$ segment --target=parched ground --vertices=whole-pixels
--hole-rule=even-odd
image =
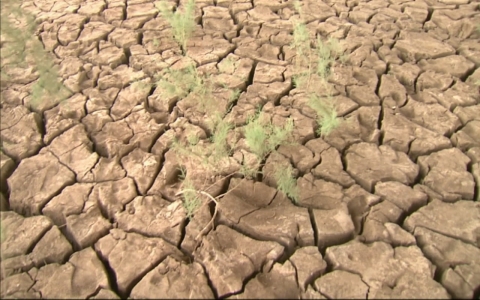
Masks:
[[[185,98],[162,101],[162,90],[138,87],[141,82],[149,83],[159,71],[180,61],[181,53],[152,0],[61,1],[29,0],[22,6],[39,20],[38,36],[47,50],[55,53],[64,84],[72,94],[62,103],[48,99],[36,104],[30,94],[31,85],[38,77],[31,68],[11,70],[12,82],[2,88],[0,173],[3,232],[1,298],[351,298],[475,298],[480,297],[480,97],[477,83],[480,79],[480,12],[477,0],[343,0],[303,1],[309,30],[322,36],[340,39],[345,47],[346,61],[334,63],[329,83],[334,88],[338,114],[346,121],[324,139],[315,134],[315,117],[304,96],[292,86],[292,20],[298,17],[290,0],[196,0],[196,30],[188,45],[188,54],[206,72],[231,89],[239,88],[242,94],[226,117],[241,125],[258,104],[278,123],[292,116],[298,145],[281,146],[267,157],[264,171],[286,162],[295,167],[300,197],[297,206],[276,189],[276,181],[266,176],[257,181],[229,177],[220,182],[212,194],[218,195],[234,189],[217,202],[204,207],[189,221],[180,198],[175,196],[181,183],[175,169],[182,163],[169,148],[172,138],[195,130],[204,135],[202,119]],[[238,150],[234,159],[248,159],[250,153]],[[207,226],[216,208],[215,227]],[[227,96],[218,94],[219,103]]]

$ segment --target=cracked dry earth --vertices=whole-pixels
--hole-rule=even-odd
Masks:
[[[480,98],[477,83],[480,78],[480,33],[475,26],[480,23],[479,2],[467,0],[345,0],[303,1],[309,30],[324,37],[335,37],[343,43],[348,60],[334,63],[329,83],[334,88],[338,114],[347,121],[325,138],[317,137],[314,112],[306,106],[306,97],[292,86],[292,19],[298,18],[292,2],[276,0],[196,0],[196,32],[189,42],[188,55],[217,81],[243,91],[226,117],[241,126],[257,104],[277,122],[293,117],[296,146],[281,146],[268,156],[263,171],[272,169],[274,165],[289,163],[295,167],[300,196],[297,206],[276,189],[276,181],[266,176],[257,181],[227,178],[211,193],[214,197],[240,185],[218,201],[215,229],[207,230],[198,244],[195,238],[211,219],[215,203],[204,207],[189,221],[177,193],[180,185],[175,169],[182,164],[170,148],[171,139],[195,130],[203,137],[202,116],[184,99],[164,100],[160,89],[138,89],[135,84],[151,82],[157,72],[180,61],[181,51],[169,36],[170,29],[149,0],[61,1],[24,1],[23,7],[39,20],[37,33],[46,49],[55,53],[62,79],[72,94],[62,103],[46,100],[34,105],[28,90],[38,77],[33,69],[11,70],[12,81],[1,92],[1,178],[2,228],[7,239],[2,243],[2,298],[321,298],[478,298],[480,290]],[[240,147],[231,159],[240,161],[252,155]],[[227,58],[235,63],[229,68],[221,68]],[[203,183],[209,175],[198,173],[196,178]],[[218,103],[224,103],[226,96],[218,93]]]

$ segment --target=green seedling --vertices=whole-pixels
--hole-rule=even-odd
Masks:
[[[191,64],[186,67],[180,70],[167,68],[163,73],[164,74],[157,75],[157,81],[155,85],[161,88],[165,92],[168,97],[176,97],[183,98],[191,92],[195,91],[201,88],[202,84],[201,78],[198,75],[196,68]]]
[[[295,49],[296,53],[295,60],[295,74],[293,78],[295,85],[299,87],[305,85],[309,80],[310,75],[312,66],[310,61],[311,57],[311,53],[309,35],[308,31],[305,24],[298,22],[294,25],[294,39],[291,46]],[[305,66],[308,70],[302,70]]]
[[[241,174],[246,178],[254,179],[256,178],[258,174],[262,174],[261,170],[260,172],[259,170],[260,164],[256,164],[255,166],[250,166],[243,164],[242,164],[240,169],[239,172]]]
[[[334,61],[338,58],[345,59],[341,56],[342,50],[338,40],[331,38],[324,42],[318,36],[312,50],[308,29],[305,24],[298,20],[294,25],[292,48],[296,50],[295,63],[295,68],[293,80],[295,87],[306,90],[309,100],[308,104],[317,113],[317,122],[319,125],[318,135],[325,136],[332,132],[340,124],[332,97],[320,97],[311,90],[311,82],[314,75],[318,76],[322,85],[326,87],[326,84],[330,75],[331,67]],[[294,5],[302,20],[303,13],[299,2],[295,0]]]
[[[195,9],[195,0],[188,0],[185,7],[184,7],[183,11],[178,10],[178,9],[174,12],[168,8],[165,2],[157,3],[156,4],[157,9],[159,10],[161,14],[169,23],[172,28],[173,37],[178,44],[181,48],[185,55],[187,51],[187,41],[191,36],[195,28],[195,21],[194,17]]]
[[[1,5],[1,35],[5,37],[6,43],[2,46],[1,59],[7,62],[6,65],[22,67],[26,67],[28,62],[33,63],[39,77],[32,87],[32,105],[36,106],[38,102],[47,97],[53,99],[64,100],[72,93],[60,82],[57,69],[53,61],[43,47],[43,45],[39,39],[34,37],[37,24],[34,16],[20,7],[21,2],[10,0],[2,0]],[[16,27],[11,20],[16,20],[25,25],[21,29]],[[2,70],[1,75],[3,79],[8,80],[10,79],[6,71]]]
[[[273,126],[269,120],[267,123],[264,119],[262,114],[260,113],[250,119],[245,127],[245,136],[246,142],[250,150],[260,158],[260,160],[263,160],[267,154],[276,149],[276,147],[289,139],[293,129],[293,120],[289,118],[285,126],[281,128]]]
[[[195,211],[200,207],[202,203],[198,196],[198,194],[193,184],[190,179],[186,177],[186,172],[184,168],[179,168],[181,173],[178,178],[182,180],[182,183],[183,205],[186,211],[188,218],[191,219],[194,215]]]
[[[316,112],[317,118],[317,122],[319,126],[319,130],[316,132],[321,136],[326,136],[332,132],[336,128],[340,125],[340,120],[337,116],[336,109],[331,97],[320,97],[315,94],[311,94],[309,98],[308,105]]]
[[[178,156],[179,155],[183,159],[192,161],[192,163],[203,166],[207,170],[213,171],[217,169],[218,163],[223,159],[227,157],[231,154],[230,150],[227,144],[227,140],[228,134],[232,126],[228,123],[222,120],[214,124],[212,136],[209,139],[210,143],[205,143],[205,141],[200,142],[198,135],[188,135],[186,138],[186,143],[182,143],[175,139],[172,144],[172,148]]]
[[[200,111],[205,112],[212,110],[215,107],[212,94],[212,85],[208,77],[200,75],[194,64],[189,64],[188,66],[182,69],[165,69],[162,74],[156,76],[156,86],[161,88],[168,98],[174,98],[172,97],[184,98],[190,94],[198,101],[195,104]]]
[[[228,133],[233,129],[233,125],[221,119],[220,115],[216,114],[215,117],[217,119],[213,132],[213,134],[210,139],[213,145],[213,154],[214,162],[217,162],[225,157],[229,156],[231,153],[227,143]]]
[[[307,86],[310,80],[311,75],[312,71],[312,54],[311,47],[310,34],[306,25],[303,21],[303,11],[299,1],[294,1],[294,6],[296,10],[300,16],[300,20],[296,20],[293,25],[293,40],[291,46],[296,52],[295,61],[295,73],[293,77],[293,80],[296,87],[300,87]]]
[[[333,62],[339,55],[340,50],[340,46],[337,40],[333,39],[329,39],[327,42],[323,42],[319,37],[316,44],[317,64],[317,73],[321,79],[326,81],[330,74],[330,67]]]
[[[295,179],[293,176],[293,168],[289,164],[286,168],[279,167],[275,168],[274,177],[277,183],[278,190],[282,192],[294,202],[294,203],[298,203],[299,195],[297,184]]]

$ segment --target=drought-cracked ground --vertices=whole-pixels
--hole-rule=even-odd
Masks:
[[[169,146],[172,139],[194,130],[205,137],[201,116],[184,98],[163,102],[160,88],[144,89],[134,86],[139,82],[150,82],[159,71],[176,63],[182,57],[177,44],[171,39],[168,27],[151,0],[60,1],[36,0],[24,1],[23,8],[36,16],[39,23],[37,34],[46,49],[55,54],[63,83],[72,93],[65,102],[45,101],[33,105],[30,94],[31,85],[38,77],[33,68],[11,69],[11,82],[2,86],[1,128],[2,150],[0,163],[3,243],[1,298],[282,298],[477,298],[480,291],[480,97],[477,83],[480,79],[480,12],[478,2],[471,0],[328,0],[302,1],[310,32],[339,39],[343,44],[347,60],[333,64],[329,83],[334,89],[338,115],[347,121],[324,138],[316,135],[316,120],[304,97],[292,84],[292,20],[296,15],[292,2],[279,0],[196,0],[196,30],[189,42],[188,55],[206,72],[231,89],[239,88],[242,93],[226,116],[240,127],[259,104],[277,122],[293,117],[296,145],[282,145],[268,156],[262,171],[287,162],[295,168],[300,196],[297,205],[276,189],[276,182],[266,175],[255,181],[226,176],[211,194],[215,196],[233,191],[203,207],[189,220],[182,205],[177,168],[181,163]],[[234,159],[249,158],[246,148],[235,150]],[[216,209],[214,228],[207,226]],[[216,97],[222,104],[226,96],[219,93]]]

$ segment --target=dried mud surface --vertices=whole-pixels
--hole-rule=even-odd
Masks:
[[[231,177],[221,182],[213,194],[217,195],[237,187],[218,202],[214,230],[210,226],[198,243],[195,238],[211,219],[215,204],[203,207],[190,222],[176,194],[179,190],[176,168],[182,163],[168,147],[172,138],[193,130],[205,135],[201,116],[185,98],[163,101],[160,89],[142,89],[138,84],[151,82],[160,69],[180,63],[181,53],[169,36],[169,29],[150,0],[61,1],[38,0],[24,1],[23,7],[39,19],[37,34],[47,50],[55,54],[62,80],[72,93],[66,101],[33,103],[29,88],[38,77],[32,68],[11,70],[12,81],[1,89],[1,114],[0,193],[2,225],[6,239],[2,244],[2,298],[87,298],[91,299],[146,298],[295,298],[314,299],[337,298],[479,298],[480,291],[480,99],[478,83],[480,79],[480,10],[478,2],[469,0],[343,0],[303,1],[310,32],[343,41],[347,61],[333,65],[329,84],[334,87],[338,114],[347,121],[325,138],[317,136],[314,116],[303,95],[292,86],[292,19],[297,18],[292,1],[270,0],[196,0],[196,29],[186,53],[219,82],[242,91],[227,118],[241,125],[258,104],[278,123],[291,116],[295,123],[294,135],[298,145],[281,146],[269,155],[263,170],[288,162],[297,170],[300,196],[297,206],[276,189],[276,182],[265,175],[260,182]],[[238,151],[233,157],[249,158],[247,151]],[[223,105],[227,96],[218,94],[219,105]],[[199,171],[198,181],[209,179]]]

